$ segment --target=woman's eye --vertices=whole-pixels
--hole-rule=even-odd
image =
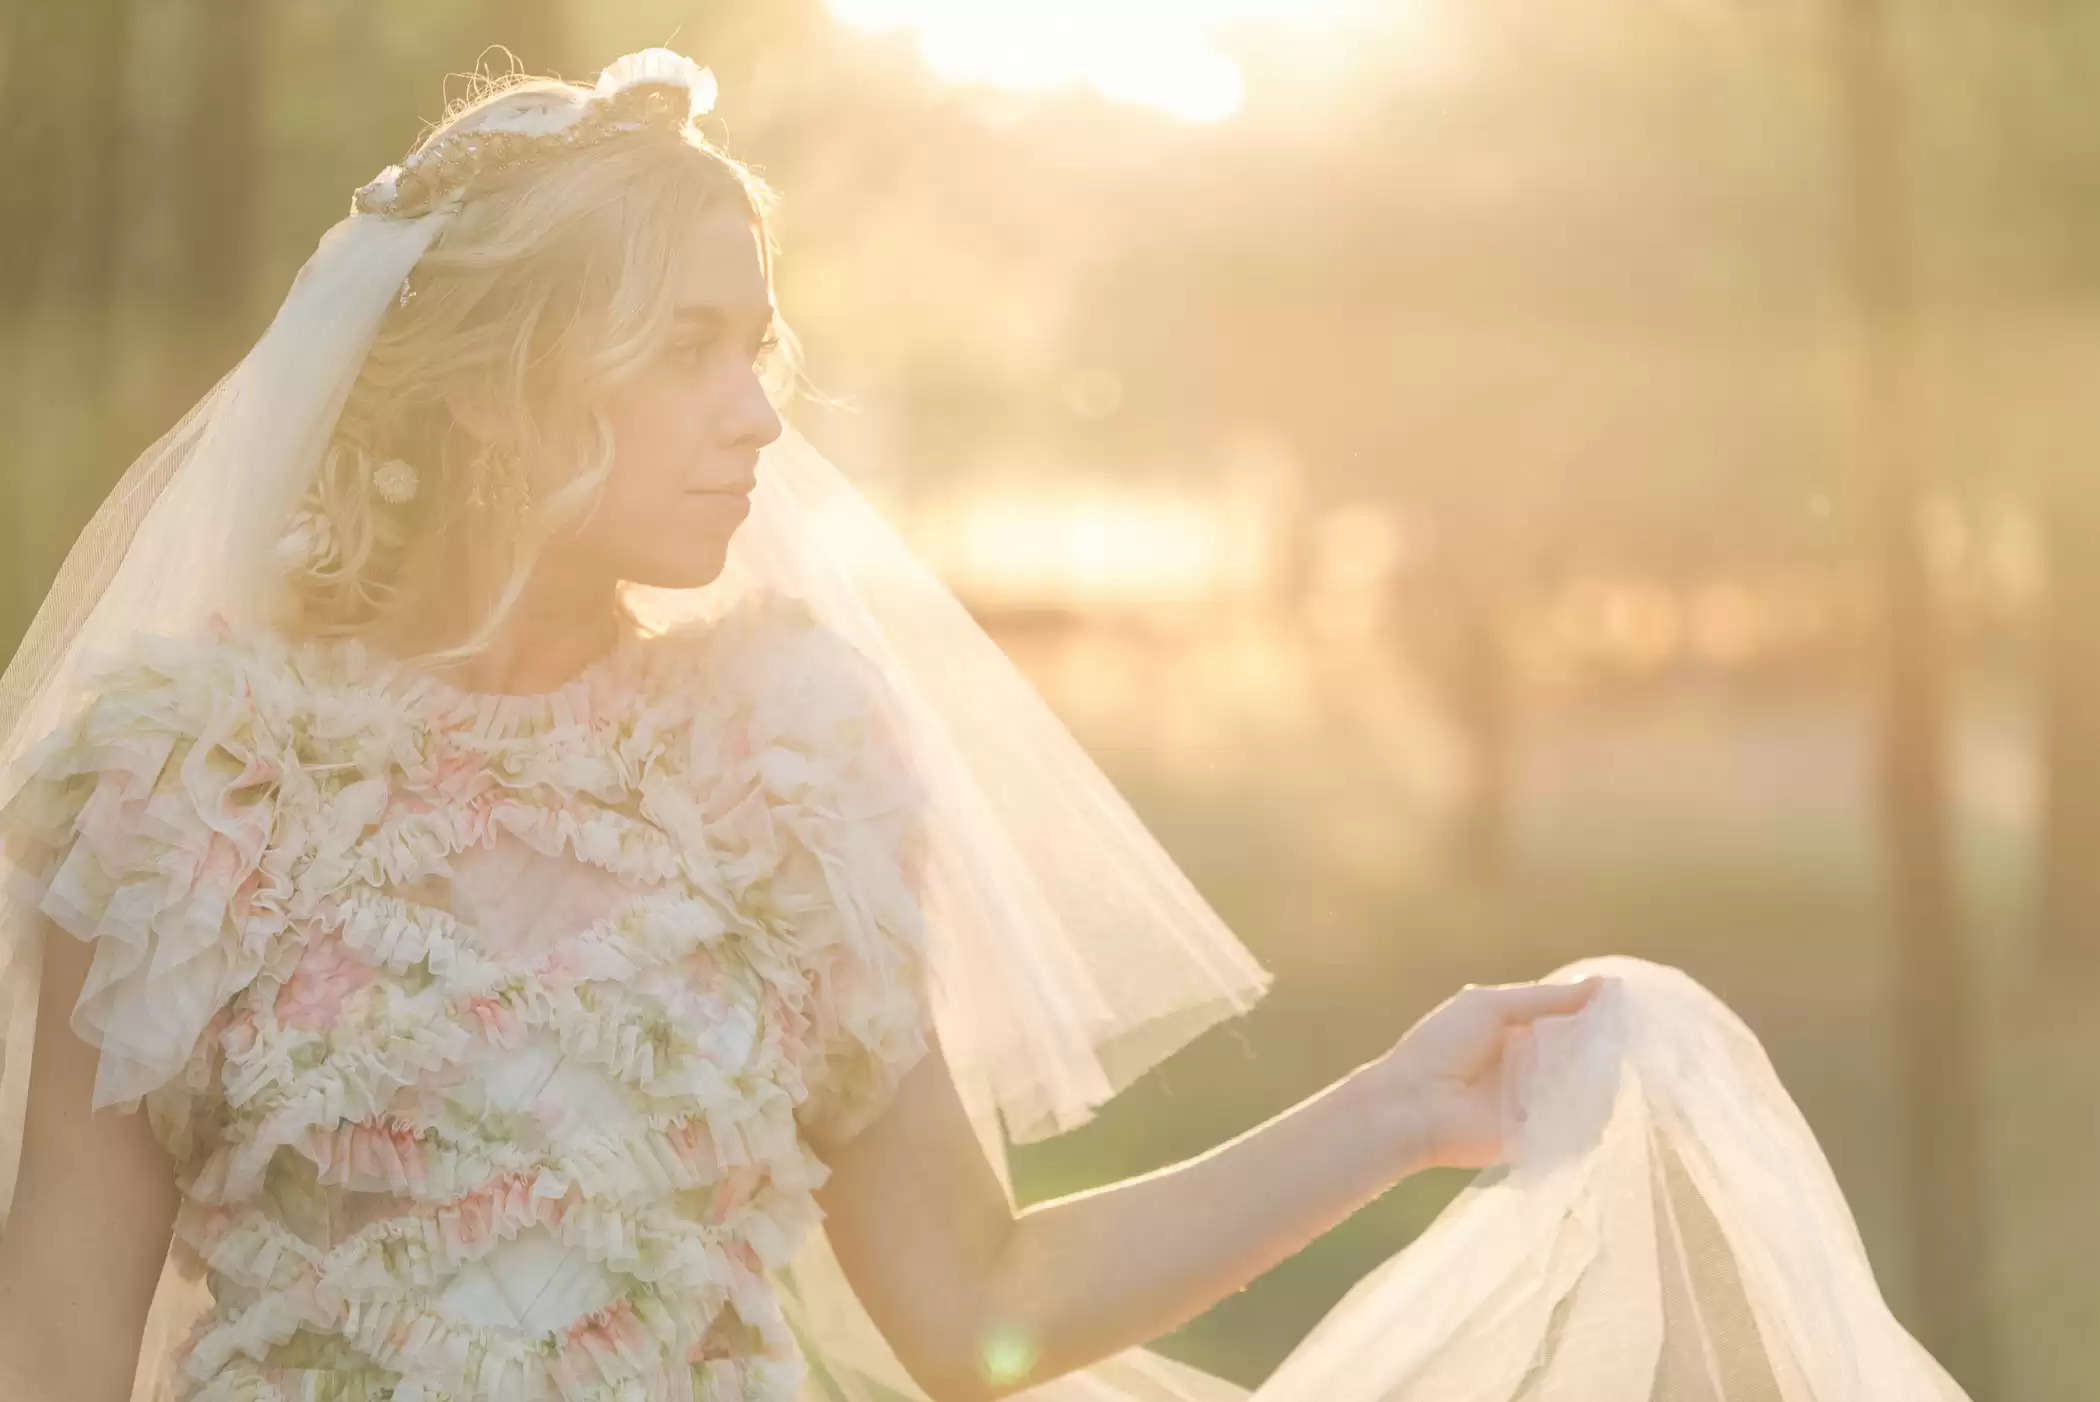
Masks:
[[[718,352],[721,347],[720,338],[701,338],[673,341],[670,350],[671,357],[682,364],[695,365],[703,363]],[[768,335],[756,344],[751,356],[752,364],[761,364],[770,358],[779,348],[780,342],[778,335]]]

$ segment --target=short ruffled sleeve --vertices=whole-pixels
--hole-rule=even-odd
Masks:
[[[843,1144],[880,1116],[905,1076],[929,1051],[931,1027],[926,934],[916,885],[923,796],[903,760],[882,677],[864,656],[793,602],[775,601],[752,617],[734,666],[752,685],[743,736],[782,843],[765,895],[808,982],[810,1019],[804,1061],[808,1097],[797,1112],[799,1123],[818,1144]]]
[[[146,638],[137,653],[93,678],[94,699],[42,740],[30,756],[29,778],[0,813],[12,885],[10,901],[31,903],[63,931],[95,947],[70,1026],[100,1050],[93,1104],[126,1104],[180,1082],[202,1035],[222,1006],[256,977],[272,935],[285,927],[260,866],[271,839],[278,768],[257,732],[247,676],[229,644]]]

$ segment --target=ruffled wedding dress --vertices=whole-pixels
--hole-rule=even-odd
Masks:
[[[267,636],[153,642],[40,750],[37,777],[5,812],[15,864],[48,884],[42,909],[95,953],[73,1025],[104,1048],[98,1099],[140,1097],[181,1178],[178,1238],[207,1266],[212,1307],[182,1345],[175,1396],[200,1402],[791,1398],[804,1370],[771,1279],[819,1220],[811,1192],[827,1175],[803,1135],[817,1121],[840,1133],[873,1114],[926,1045],[918,927],[899,863],[910,792],[872,740],[852,656],[787,605],[749,608],[702,631],[626,642],[556,692],[522,696],[466,693],[343,641],[286,646]]]
[[[524,696],[467,693],[347,642],[290,643],[262,634],[148,640],[36,754],[36,777],[1,815],[16,879],[38,881],[43,912],[95,951],[73,1026],[104,1048],[97,1101],[139,1096],[181,1177],[178,1240],[203,1263],[210,1295],[173,1277],[154,1311],[170,1355],[144,1392],[189,1402],[663,1402],[918,1395],[847,1291],[818,1228],[812,1126],[843,1133],[877,1113],[928,1042],[924,937],[908,871],[916,790],[881,741],[855,654],[793,604],[759,600],[709,624],[623,644],[556,692]],[[1420,1239],[1364,1279],[1255,1394],[1263,1402],[1948,1402],[1962,1394],[1887,1313],[1828,1166],[1748,1030],[1682,974],[1633,960],[1578,965],[1620,980],[1578,1017],[1547,1021],[1517,1050],[1515,1165],[1476,1181]],[[1073,1402],[1209,1402],[1245,1391],[1136,1349],[1036,1393]]]

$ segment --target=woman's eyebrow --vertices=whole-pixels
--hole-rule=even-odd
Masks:
[[[771,304],[738,304],[727,306],[716,304],[696,303],[681,306],[673,310],[673,320],[680,323],[697,323],[709,325],[721,325],[735,316],[741,316],[769,328],[777,311]]]

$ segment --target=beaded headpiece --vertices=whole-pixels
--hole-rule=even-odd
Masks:
[[[718,88],[712,71],[669,49],[653,48],[625,56],[602,71],[593,92],[579,104],[556,94],[534,93],[489,109],[471,124],[454,130],[386,169],[352,195],[352,213],[417,218],[463,198],[477,179],[542,158],[551,152],[576,149],[631,132],[653,128],[677,131],[712,110]]]

